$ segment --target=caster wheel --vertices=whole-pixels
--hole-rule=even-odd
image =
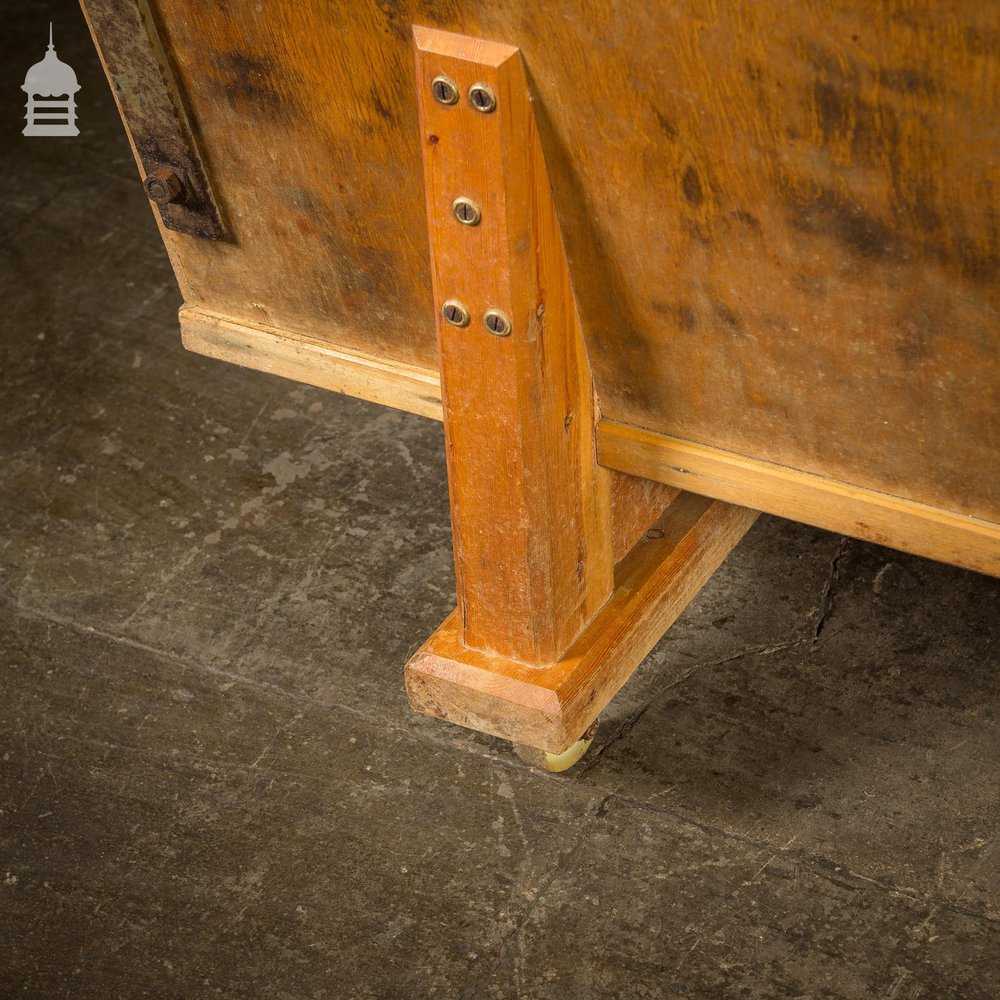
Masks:
[[[600,719],[593,722],[579,739],[566,750],[558,755],[547,751],[517,743],[512,744],[515,754],[525,763],[533,767],[552,773],[560,773],[573,767],[587,752],[596,734]]]

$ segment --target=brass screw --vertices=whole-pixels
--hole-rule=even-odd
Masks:
[[[463,196],[455,199],[452,206],[454,215],[457,220],[464,225],[471,226],[477,226],[481,220],[481,210],[475,202],[468,198]]]
[[[484,323],[487,329],[496,336],[502,337],[507,336],[511,333],[512,325],[508,316],[502,311],[495,308],[490,308],[484,315]]]
[[[454,326],[459,328],[467,326],[470,321],[470,315],[468,310],[463,303],[456,299],[447,299],[442,306],[442,315],[446,322]]]
[[[469,89],[468,93],[469,101],[475,109],[483,113],[491,113],[496,109],[497,103],[495,93],[489,85],[480,82],[472,85]]]
[[[183,189],[182,183],[176,172],[165,166],[159,166],[152,169],[147,175],[144,182],[144,187],[149,198],[158,205],[164,206],[178,199]]]
[[[435,99],[440,103],[446,105],[453,105],[457,103],[459,99],[459,91],[457,85],[448,77],[444,75],[437,75],[431,82],[431,92]]]

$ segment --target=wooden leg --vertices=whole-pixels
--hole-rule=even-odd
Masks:
[[[419,99],[434,293],[437,304],[442,391],[462,639],[467,645],[537,666],[557,658],[611,595],[613,572],[610,525],[610,474],[597,465],[594,431],[597,415],[588,363],[519,53],[512,47],[419,28],[416,32]],[[495,97],[495,111],[481,112],[469,102],[469,89],[484,84]],[[510,329],[502,335],[489,331],[485,316],[494,309],[509,319]],[[443,103],[434,97],[435,79],[457,88],[457,103]],[[465,198],[476,224],[463,224],[456,216],[456,200]],[[460,325],[448,322],[440,311],[450,302]]]
[[[422,711],[558,755],[573,745],[754,520],[755,512],[611,474],[597,463],[595,437],[598,412],[586,349],[520,54],[516,48],[434,30],[415,28],[417,77],[434,295],[437,303],[442,392],[459,607],[406,666],[410,704]]]

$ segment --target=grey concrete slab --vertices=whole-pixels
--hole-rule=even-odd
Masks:
[[[0,995],[42,997],[367,997],[449,995],[515,926],[554,865],[571,852],[594,820],[590,796],[570,783],[551,784],[541,774],[415,739],[407,729],[376,725],[343,708],[60,624],[0,608],[0,679],[5,694],[0,714]]]
[[[928,903],[857,879],[830,862],[802,860],[733,836],[706,836],[704,828],[644,805],[611,799],[576,853],[573,865],[553,879],[525,919],[504,944],[494,966],[463,996],[549,1000],[590,1000],[607,997],[644,998],[807,998],[864,997],[901,999],[957,997],[986,1000],[997,996],[997,954],[1000,949],[1000,926],[942,905]]]

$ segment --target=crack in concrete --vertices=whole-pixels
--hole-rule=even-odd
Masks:
[[[478,970],[461,993],[461,1000],[475,1000],[482,995],[482,987],[484,983],[494,978],[511,960],[513,946],[519,939],[533,912],[549,888],[560,876],[568,874],[573,870],[573,860],[581,843],[589,836],[596,823],[606,815],[608,802],[614,797],[609,794],[604,796],[582,824],[572,843],[558,856],[550,871],[541,878],[538,890],[520,915],[514,919],[512,926],[495,945],[496,955],[491,965]]]
[[[817,618],[813,632],[813,643],[818,641],[827,621],[835,606],[835,588],[840,576],[842,563],[851,548],[852,540],[846,536],[841,538],[839,545],[831,560],[829,573],[824,585],[821,595]]]
[[[374,721],[373,717],[351,706],[328,703],[304,693],[291,690],[270,682],[263,681],[220,667],[199,661],[191,660],[165,649],[93,626],[77,622],[71,618],[24,604],[8,591],[3,596],[4,602],[20,616],[61,626],[77,633],[97,638],[147,653],[196,673],[202,671],[256,689],[328,710],[344,711],[370,722]],[[391,726],[385,719],[379,719],[380,724]],[[399,732],[407,731],[396,727]]]
[[[694,664],[672,680],[656,690],[644,704],[631,715],[599,746],[590,750],[580,769],[572,775],[575,781],[582,779],[595,768],[603,755],[609,748],[623,739],[646,713],[648,709],[668,692],[691,678],[694,674],[733,662],[747,656],[766,656],[782,650],[802,645],[812,640],[803,637],[787,639],[777,643],[743,649],[716,660]]]

